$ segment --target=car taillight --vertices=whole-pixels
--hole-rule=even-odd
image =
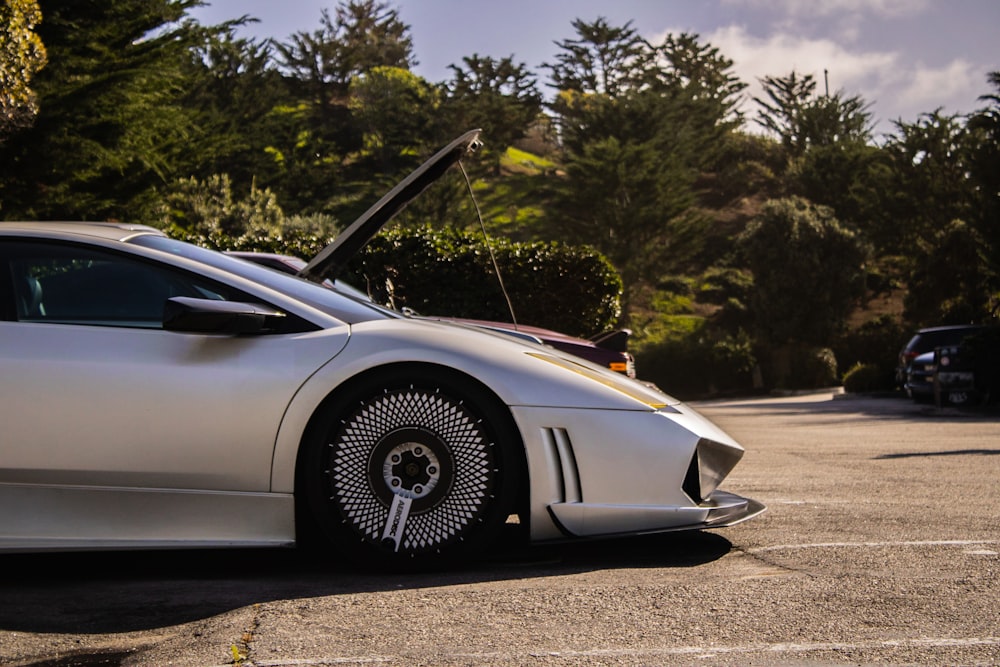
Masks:
[[[624,353],[624,359],[621,361],[613,361],[608,363],[608,368],[613,371],[621,373],[632,379],[636,378],[634,357],[628,353]]]

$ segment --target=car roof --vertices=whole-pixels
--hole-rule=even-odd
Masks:
[[[152,234],[166,236],[162,231],[147,225],[112,222],[61,221],[5,221],[0,223],[0,234],[33,233],[65,234],[89,236],[114,241],[125,241],[139,234]]]
[[[940,331],[951,331],[983,328],[987,325],[977,324],[962,324],[960,325],[944,325],[924,328],[917,330],[920,334],[937,332]]]

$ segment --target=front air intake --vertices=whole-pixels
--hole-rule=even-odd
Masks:
[[[707,499],[717,488],[742,457],[744,452],[742,448],[717,442],[706,438],[701,438],[698,442],[688,467],[682,487],[683,491],[696,503],[700,503]]]
[[[700,504],[704,499],[701,494],[701,489],[697,449],[692,456],[682,485],[682,489],[687,496],[696,504]]]

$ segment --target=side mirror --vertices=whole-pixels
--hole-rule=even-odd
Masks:
[[[171,297],[165,304],[163,318],[163,330],[188,333],[240,335],[245,334],[253,334],[272,328],[277,320],[284,318],[285,314],[272,308],[258,304],[186,297]]]

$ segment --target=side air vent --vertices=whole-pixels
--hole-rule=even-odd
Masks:
[[[577,503],[582,502],[582,492],[578,468],[570,439],[566,430],[561,428],[545,428],[542,433],[544,441],[550,457],[554,464],[553,468],[558,476],[557,484],[560,491],[560,497],[557,502],[570,503]]]

